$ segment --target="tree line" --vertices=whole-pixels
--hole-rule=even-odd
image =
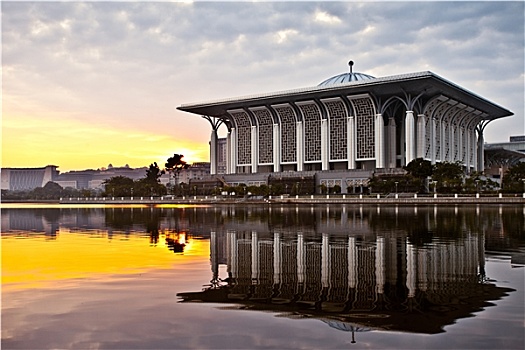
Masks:
[[[334,194],[341,193],[341,187],[337,185],[332,187],[321,185],[316,188],[304,182],[296,181],[289,183],[275,181],[258,186],[248,186],[244,184],[233,186],[216,185],[200,186],[182,183],[177,181],[181,171],[190,167],[183,159],[183,155],[176,154],[169,158],[161,169],[156,162],[152,163],[146,171],[145,177],[137,180],[122,176],[112,177],[104,181],[104,189],[101,193],[86,189],[63,188],[56,183],[50,182],[44,186],[28,191],[2,191],[2,199],[58,199],[62,197],[89,197],[94,196],[117,197],[135,197],[162,196],[169,194],[177,196],[196,195],[218,195],[223,194],[241,196],[251,195],[256,196],[281,195],[301,195],[318,193],[327,194]],[[509,168],[502,179],[501,186],[495,181],[486,177],[480,172],[473,172],[467,176],[460,162],[442,162],[434,164],[419,157],[402,168],[406,171],[402,174],[377,174],[371,177],[365,190],[369,193],[445,193],[449,194],[456,193],[470,194],[475,193],[525,193],[525,163],[519,163]],[[167,185],[160,183],[160,177],[168,172],[171,177]],[[354,189],[347,187],[347,193],[352,193]]]

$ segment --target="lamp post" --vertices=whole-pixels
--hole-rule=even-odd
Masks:
[[[397,196],[398,193],[398,181],[395,181],[395,192]]]

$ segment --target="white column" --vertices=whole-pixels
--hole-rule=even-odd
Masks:
[[[298,121],[296,125],[297,127],[296,133],[297,143],[297,171],[303,171],[304,167],[304,157],[303,152],[304,148],[303,133],[303,126],[302,122]]]
[[[230,155],[231,161],[230,166],[231,166],[230,170],[230,174],[236,174],[237,172],[237,150],[238,146],[237,141],[237,133],[235,128],[232,128],[230,133],[231,139],[230,145],[231,145],[230,149],[231,153]]]
[[[425,156],[425,151],[427,146],[426,143],[426,115],[422,114],[418,114],[417,127],[417,151],[416,158],[424,158]]]
[[[216,232],[211,230],[210,235],[210,263],[213,276],[212,280],[217,281],[219,276],[218,275],[219,271],[218,254],[218,249],[217,245]]]
[[[280,234],[278,233],[274,233],[274,284],[280,284],[281,280],[281,251],[280,238]]]
[[[280,160],[280,154],[281,150],[280,139],[281,141],[280,135],[280,131],[279,124],[274,124],[273,127],[273,171],[275,172],[279,172],[281,171]]]
[[[210,140],[210,174],[213,175],[217,174],[217,140],[218,138],[216,129],[212,129]]]
[[[484,171],[484,141],[483,130],[480,129],[478,132],[477,154],[477,159],[478,157],[477,164],[477,168],[476,170],[480,172]]]
[[[356,167],[355,159],[356,159],[356,145],[355,122],[355,117],[351,116],[347,118],[347,139],[348,137],[347,143],[348,165],[348,169],[355,169]]]
[[[396,126],[395,119],[393,118],[389,118],[388,129],[388,145],[389,143],[388,152],[388,167],[391,168],[396,168],[396,160],[397,156],[396,151]]]
[[[428,261],[428,257],[429,251],[425,249],[418,252],[418,263],[417,286],[420,290],[425,291],[427,290],[428,285],[427,281],[429,276],[429,272],[427,270]]]
[[[328,288],[330,284],[330,255],[329,238],[329,234],[323,233],[322,237],[321,260],[321,283],[323,288]]]
[[[408,297],[410,298],[415,297],[416,289],[416,274],[415,253],[415,249],[412,245],[407,243],[407,270],[406,285],[408,289]]]
[[[329,170],[329,154],[328,149],[329,151],[328,136],[328,120],[326,119],[321,119],[321,158],[322,170]]]
[[[251,170],[252,174],[257,172],[258,158],[258,153],[257,130],[257,126],[252,126],[251,129]]]
[[[375,148],[376,168],[385,168],[385,154],[384,149],[385,151],[384,132],[384,123],[383,118],[381,114],[376,114],[375,121]]]
[[[355,238],[350,236],[348,239],[348,284],[350,288],[355,288],[357,283],[357,249],[356,245]]]
[[[234,232],[228,232],[228,234],[230,245],[230,269],[232,278],[237,278],[238,274],[238,255],[237,244],[236,233]]]
[[[415,157],[415,140],[414,123],[415,125],[413,111],[406,111],[405,122],[405,143],[406,147],[405,154],[405,165],[411,162]]]
[[[384,237],[378,237],[376,240],[375,264],[376,284],[376,289],[377,293],[384,294],[385,274],[385,260],[384,262],[385,246]]]
[[[472,150],[470,154],[472,160],[472,164],[471,165],[476,172],[478,168],[477,165],[478,158],[477,153],[477,134],[474,126],[470,132],[471,137],[470,141],[471,143],[469,148]]]
[[[298,283],[304,283],[305,281],[305,274],[306,270],[305,263],[305,254],[304,235],[300,232],[297,237],[297,273]]]
[[[251,275],[252,281],[258,281],[259,271],[259,248],[258,241],[257,232],[252,231],[251,236],[251,251],[252,259],[251,264],[252,262],[251,271]]]

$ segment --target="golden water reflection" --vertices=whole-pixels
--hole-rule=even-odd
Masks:
[[[154,269],[171,269],[181,262],[187,263],[209,255],[208,243],[203,240],[194,240],[183,232],[161,231],[157,238],[144,234],[117,234],[102,230],[76,230],[60,228],[52,239],[42,234],[27,233],[2,234],[2,287],[6,290],[42,287],[53,284],[53,282],[87,278],[102,278],[117,274],[135,274]]]

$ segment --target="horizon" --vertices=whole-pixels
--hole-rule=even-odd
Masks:
[[[2,28],[2,168],[41,167],[42,159],[66,171],[100,168],[100,164],[127,164],[135,168],[163,162],[175,153],[182,154],[187,163],[209,162],[210,124],[200,117],[176,109],[183,104],[311,87],[332,76],[346,72],[349,59],[355,62],[354,71],[381,77],[421,71],[430,71],[514,113],[511,117],[499,119],[487,125],[484,135],[486,143],[508,142],[511,136],[525,134],[524,41],[525,6],[523,2],[387,2],[383,3],[327,2],[169,2],[40,2],[15,1],[0,3],[3,23]],[[224,137],[226,130],[222,125],[218,136]]]

